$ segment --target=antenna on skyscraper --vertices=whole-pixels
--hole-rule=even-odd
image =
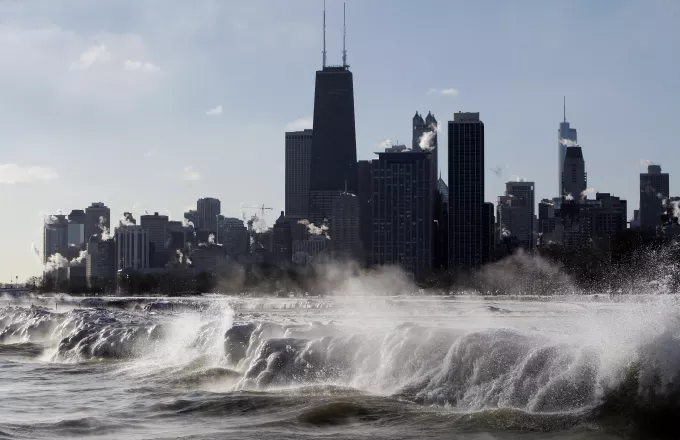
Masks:
[[[563,107],[564,121],[566,124],[566,96],[563,96]]]
[[[348,67],[347,62],[346,40],[346,10],[345,3],[343,3],[343,53],[342,57],[343,63],[343,67]]]
[[[324,0],[323,19],[323,68],[327,67],[326,66],[326,55],[327,57],[326,50],[326,4],[325,0]]]

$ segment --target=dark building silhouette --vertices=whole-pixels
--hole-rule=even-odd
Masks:
[[[331,224],[332,238],[330,242],[332,256],[335,261],[342,261],[355,260],[360,253],[361,245],[359,230],[360,214],[360,210],[358,198],[353,194],[346,192],[336,197],[333,201],[331,220]]]
[[[562,176],[564,169],[564,164],[567,152],[567,148],[570,146],[578,146],[577,129],[570,127],[570,123],[566,119],[566,101],[565,99],[564,108],[564,117],[563,122],[560,123],[558,131],[558,194],[562,195],[566,195],[563,185],[563,180]]]
[[[219,199],[208,197],[199,199],[198,198],[197,204],[198,224],[195,224],[196,228],[213,232],[213,233],[217,232],[218,224],[218,217],[221,213],[221,204]]]
[[[274,264],[282,268],[288,267],[292,262],[292,231],[290,219],[286,218],[282,210],[280,216],[275,223],[273,229],[273,254]]]
[[[556,227],[557,221],[555,209],[553,202],[547,199],[543,199],[538,205],[538,229],[537,231],[540,235],[553,233]]]
[[[168,260],[168,249],[170,244],[168,227],[169,219],[167,215],[160,215],[157,211],[152,215],[142,215],[140,219],[140,224],[144,230],[148,232],[150,247],[150,259],[151,267],[157,268],[164,267]]]
[[[72,210],[68,217],[69,222],[72,223],[85,225],[87,222],[87,215],[84,210],[83,210],[77,209],[79,210]],[[87,235],[86,238],[88,238]]]
[[[309,204],[308,215],[311,222],[318,224],[331,217],[333,199],[347,188],[350,193],[357,194],[357,166],[355,120],[353,88],[353,77],[348,65],[341,66],[324,66],[322,70],[316,72],[316,78],[309,192]]]
[[[437,182],[437,190],[435,193],[434,218],[434,244],[433,249],[434,255],[433,260],[433,268],[437,271],[442,272],[448,268],[449,260],[449,196],[448,187],[440,176]]]
[[[656,227],[661,224],[661,215],[664,213],[663,200],[669,198],[669,173],[661,173],[661,166],[657,165],[649,165],[647,173],[640,173],[640,226],[642,231],[648,234],[656,231]]]
[[[562,197],[571,198],[578,200],[582,197],[583,193],[587,188],[587,174],[585,170],[585,163],[581,146],[571,146],[566,148],[566,153],[564,161],[564,167],[562,173]]]
[[[309,199],[309,190],[310,166],[313,131],[308,129],[303,131],[285,132],[285,211],[287,216],[299,216],[303,218],[307,218]]]
[[[398,264],[418,278],[423,278],[431,273],[433,262],[433,230],[435,226],[433,215],[434,200],[430,157],[431,153],[394,148],[383,153],[378,153],[379,159],[373,161],[373,191],[372,204],[373,212],[372,263],[377,265]]]
[[[454,114],[454,120],[448,122],[448,159],[449,219],[450,261],[449,268],[453,270],[469,270],[477,268],[482,264],[484,227],[483,218],[484,190],[484,125],[479,117],[479,113],[465,113],[459,112]]]
[[[498,214],[498,222],[502,229],[501,236],[503,231],[517,241],[521,247],[530,252],[534,250],[535,244],[534,226],[535,214],[535,191],[533,182],[507,182],[505,195],[498,198],[497,212]]]
[[[371,252],[372,232],[372,205],[373,187],[372,164],[370,160],[358,161],[358,191],[357,195],[359,204],[359,212],[360,216],[359,223],[359,232],[362,249],[361,261],[367,263]]]
[[[482,263],[486,264],[492,261],[495,254],[495,226],[494,207],[493,203],[485,202],[483,205],[483,227],[484,231],[482,243]]]

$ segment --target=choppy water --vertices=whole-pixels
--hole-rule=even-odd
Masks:
[[[675,438],[680,420],[680,302],[673,296],[644,296],[615,299],[592,297],[538,299],[402,297],[311,299],[227,299],[214,297],[177,300],[94,300],[46,307],[10,304],[0,309],[0,439],[83,438],[111,439],[212,438],[359,438],[546,439]]]

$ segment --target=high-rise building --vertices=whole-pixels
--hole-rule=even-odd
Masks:
[[[213,198],[202,198],[197,201],[198,224],[194,224],[196,228],[213,232],[217,232],[218,217],[221,213],[221,205],[220,200]]]
[[[76,252],[85,246],[86,242],[84,237],[84,224],[76,223],[69,222],[68,227],[68,244],[70,248],[75,248]]]
[[[291,225],[291,221],[287,218],[282,210],[280,216],[275,223],[273,229],[273,256],[274,262],[278,267],[285,268],[292,262],[292,251],[293,243]]]
[[[357,168],[358,170],[358,191],[357,195],[359,204],[359,231],[362,249],[361,262],[368,263],[369,258],[372,248],[371,244],[372,230],[372,205],[373,187],[372,164],[371,160],[363,160],[358,162]]]
[[[149,242],[153,245],[154,253],[151,259],[151,266],[156,268],[160,267],[164,267],[168,260],[168,250],[170,243],[170,236],[168,230],[169,217],[165,215],[160,215],[157,211],[152,215],[142,215],[140,219],[140,224],[143,229],[147,231],[149,238]]]
[[[558,131],[558,194],[563,195],[567,194],[565,193],[563,186],[562,174],[564,169],[564,163],[566,156],[568,146],[578,146],[577,131],[575,128],[571,128],[566,119],[566,100],[565,98],[564,107],[564,117],[563,122],[560,123]]]
[[[604,239],[609,240],[616,234],[627,229],[627,201],[614,196],[608,193],[597,193],[596,194],[596,202],[600,203],[591,210],[592,222],[592,239]]]
[[[87,222],[87,215],[84,210],[83,210],[77,209],[79,210],[72,210],[70,214],[68,215],[68,219],[70,223],[73,223],[85,225]]]
[[[310,167],[313,132],[314,130],[308,129],[303,131],[285,132],[285,211],[287,216],[300,216],[307,219],[309,201]]]
[[[343,64],[339,66],[327,66],[325,46],[325,11],[324,14],[324,52],[322,70],[316,71],[316,76],[311,157],[308,216],[310,221],[319,225],[326,219],[330,220],[333,199],[347,189],[350,193],[357,194],[357,165],[355,119],[353,87],[353,76],[346,61],[346,53],[343,49]]]
[[[348,193],[343,193],[333,200],[331,220],[331,253],[334,260],[342,261],[353,260],[360,254],[361,247],[360,232],[360,210],[359,201],[355,194]]]
[[[393,264],[401,265],[405,270],[414,274],[418,279],[426,276],[431,272],[433,265],[433,230],[435,226],[433,215],[434,198],[431,169],[430,152],[406,150],[405,148],[398,147],[388,149],[382,153],[378,153],[379,159],[373,161],[373,195],[372,200],[373,216],[373,229],[371,262],[376,265]]]
[[[116,243],[112,240],[102,240],[94,236],[87,244],[87,255],[85,263],[87,284],[90,289],[109,289],[113,287],[116,276]]]
[[[434,259],[433,268],[441,272],[448,268],[449,260],[449,194],[448,187],[445,182],[440,176],[437,182],[437,190],[435,193],[434,226],[435,224],[434,235]]]
[[[454,114],[454,119],[448,123],[449,235],[450,245],[449,268],[467,270],[478,268],[482,264],[483,246],[484,162],[484,125],[479,117],[479,113],[467,113],[459,112]]]
[[[226,217],[220,221],[220,225],[218,241],[223,245],[224,252],[233,260],[237,260],[247,255],[250,247],[248,231],[242,219]]]
[[[58,253],[67,259],[69,247],[68,222],[65,215],[57,215],[49,216],[45,221],[44,226],[43,249],[43,255],[44,263],[46,263],[49,257]]]
[[[532,251],[535,246],[534,228],[535,206],[535,191],[533,182],[506,182],[506,195],[499,198],[498,207],[499,222],[508,232],[513,239],[517,240],[518,245],[528,251]]]
[[[84,233],[87,241],[93,236],[101,236],[102,228],[104,228],[108,231],[110,231],[111,225],[110,221],[111,221],[110,209],[102,202],[95,202],[85,209],[87,219],[85,224]]]
[[[117,270],[130,269],[136,270],[147,269],[150,267],[149,256],[149,237],[148,232],[139,225],[121,225],[115,230]]]
[[[663,205],[663,200],[669,198],[669,174],[661,172],[661,166],[657,165],[649,165],[647,173],[640,173],[640,226],[643,231],[647,233],[654,232],[661,223],[661,216],[664,212]]]
[[[580,146],[567,146],[564,162],[564,167],[562,173],[562,191],[561,196],[578,200],[584,197],[583,193],[587,188],[587,174],[585,170],[585,163],[582,150]]]
[[[493,260],[495,253],[495,226],[494,207],[493,203],[485,202],[483,205],[483,225],[484,233],[482,243],[482,263],[485,264],[489,263]]]
[[[433,153],[431,157],[432,165],[435,176],[438,174],[438,140],[437,136],[438,122],[430,111],[424,119],[417,111],[413,119],[412,132],[412,150],[417,151],[424,149],[432,152]]]

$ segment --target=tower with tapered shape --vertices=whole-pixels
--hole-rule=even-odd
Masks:
[[[339,66],[327,66],[325,46],[325,10],[324,12],[324,45],[322,69],[316,72],[312,146],[311,150],[308,217],[310,221],[317,224],[331,218],[333,199],[345,191],[356,195],[357,189],[357,163],[355,121],[353,86],[353,76],[347,63],[346,50],[343,49],[343,64]]]

